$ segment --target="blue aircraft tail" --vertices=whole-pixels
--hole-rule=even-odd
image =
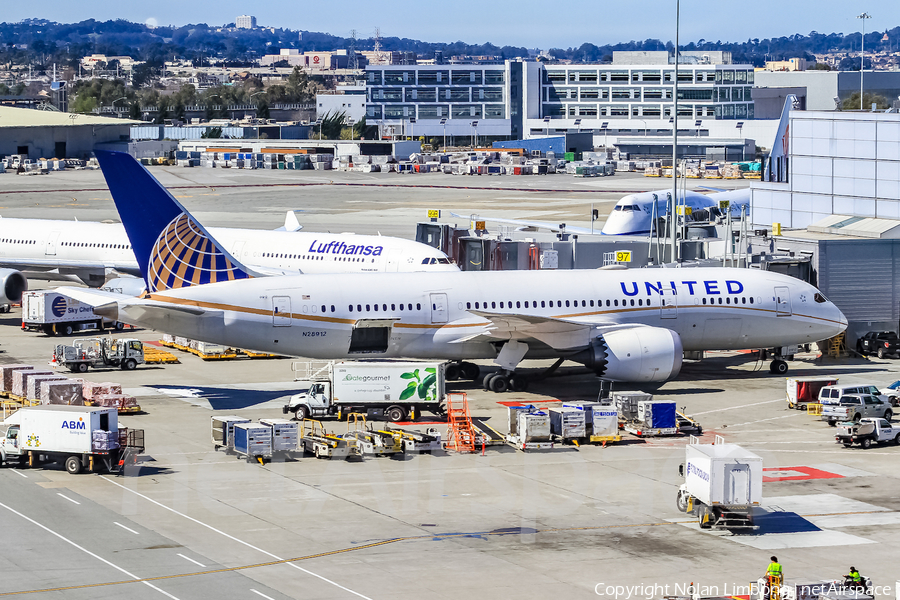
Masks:
[[[252,273],[228,253],[146,169],[127,153],[102,151],[96,150],[95,154],[106,180],[150,293],[196,285],[248,278]]]

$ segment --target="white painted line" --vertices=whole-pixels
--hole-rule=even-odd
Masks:
[[[276,560],[286,560],[278,556],[222,531],[197,519],[189,516],[159,502],[147,496],[116,482],[104,475],[99,476],[110,483],[128,492],[138,496],[160,507],[219,534],[225,537],[268,556]],[[286,562],[284,564],[321,580],[365,600],[372,600],[371,598],[337,583],[325,577],[301,567],[291,562]]]
[[[782,402],[786,403],[786,399],[778,399],[774,400],[756,403],[747,404],[736,406],[695,413],[691,413],[691,416],[696,416],[709,414],[731,410],[750,407],[774,403],[778,402]]]
[[[140,580],[141,578],[118,566],[79,545],[71,540],[54,531],[10,507],[0,502],[0,506],[51,534],[81,551],[126,575],[136,580]],[[178,598],[168,593],[147,581],[140,582],[173,600],[179,600]]]
[[[10,469],[11,471],[20,476],[24,478],[28,478],[26,475],[14,469]]]
[[[80,502],[77,501],[70,498],[66,496],[61,493],[57,493],[57,495],[77,505],[80,505]]]
[[[136,531],[117,522],[114,522],[114,524],[136,535],[139,535],[139,532]]]
[[[764,419],[748,422],[728,425],[728,428],[738,427],[748,425],[777,420],[799,416],[798,414],[792,414],[790,415],[775,417]]]
[[[268,600],[274,600],[274,599],[262,593],[257,590],[251,588],[250,591]]]
[[[206,567],[205,565],[201,563],[182,554],[178,553],[177,555],[203,568],[207,568]]]

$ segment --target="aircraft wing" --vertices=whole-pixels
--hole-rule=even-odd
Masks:
[[[170,314],[198,317],[221,313],[216,309],[208,309],[187,305],[177,305],[144,298],[133,298],[111,291],[70,287],[61,287],[53,291],[91,306],[95,314],[114,320],[126,322],[139,320],[149,314],[161,315]]]
[[[517,226],[520,230],[525,231],[548,230],[554,233],[558,233],[562,230],[558,223],[498,218],[477,216],[472,215],[468,216],[458,214],[451,212],[451,216],[462,219],[473,220],[482,220],[494,223],[508,224]],[[575,234],[600,235],[599,227],[592,232],[590,228],[576,227],[571,227],[567,225],[564,232]]]
[[[468,341],[511,340],[525,341],[531,339],[539,341],[555,349],[562,350],[575,349],[588,346],[591,340],[601,333],[617,330],[644,326],[637,324],[621,324],[598,320],[578,320],[540,316],[489,312],[474,310],[467,311],[489,321],[484,331],[454,341],[458,343]]]

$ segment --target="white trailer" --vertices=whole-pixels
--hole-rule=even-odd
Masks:
[[[233,443],[231,447],[238,456],[245,456],[247,463],[257,459],[261,464],[267,459],[271,459],[273,454],[272,445],[272,428],[266,425],[250,422],[233,424]]]
[[[294,371],[301,373],[296,380],[309,382],[309,389],[291,397],[289,403],[283,407],[284,415],[293,412],[298,420],[335,415],[344,415],[355,412],[364,414],[369,418],[384,418],[392,422],[405,421],[412,412],[428,411],[438,415],[445,414],[445,362],[403,362],[383,361],[361,362],[344,361],[323,363],[294,363]]]
[[[677,496],[677,505],[680,511],[697,516],[701,528],[740,529],[755,529],[752,520],[754,507],[758,507],[762,498],[763,463],[761,457],[734,444],[726,444],[718,435],[715,444],[707,444],[691,443],[686,446],[686,462],[680,466],[679,470],[684,479]]]
[[[22,328],[27,330],[42,331],[49,335],[59,334],[70,335],[82,330],[95,329],[102,331],[106,329],[113,329],[120,330],[124,327],[122,323],[94,314],[93,307],[53,291],[30,291],[22,294]]]
[[[85,469],[92,471],[102,467],[111,472],[117,472],[127,465],[135,464],[137,456],[143,449],[143,430],[119,430],[117,408],[58,405],[21,408],[5,420],[2,425],[5,429],[0,444],[0,460],[4,464],[12,462],[33,467],[45,462],[62,462],[69,473],[76,474]]]

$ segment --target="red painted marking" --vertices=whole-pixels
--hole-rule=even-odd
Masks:
[[[545,400],[538,403],[531,403],[519,401],[499,401],[496,403],[508,407],[520,407],[525,406],[532,405],[538,408],[546,407],[546,405],[550,404],[561,403],[561,400]]]
[[[393,423],[396,425],[401,426],[424,425],[444,425],[448,423],[445,421],[404,421]]]
[[[763,482],[790,481],[842,478],[844,477],[841,475],[809,467],[797,466],[795,467],[772,467],[763,469],[764,472],[794,472],[798,475],[772,476],[763,475]]]

